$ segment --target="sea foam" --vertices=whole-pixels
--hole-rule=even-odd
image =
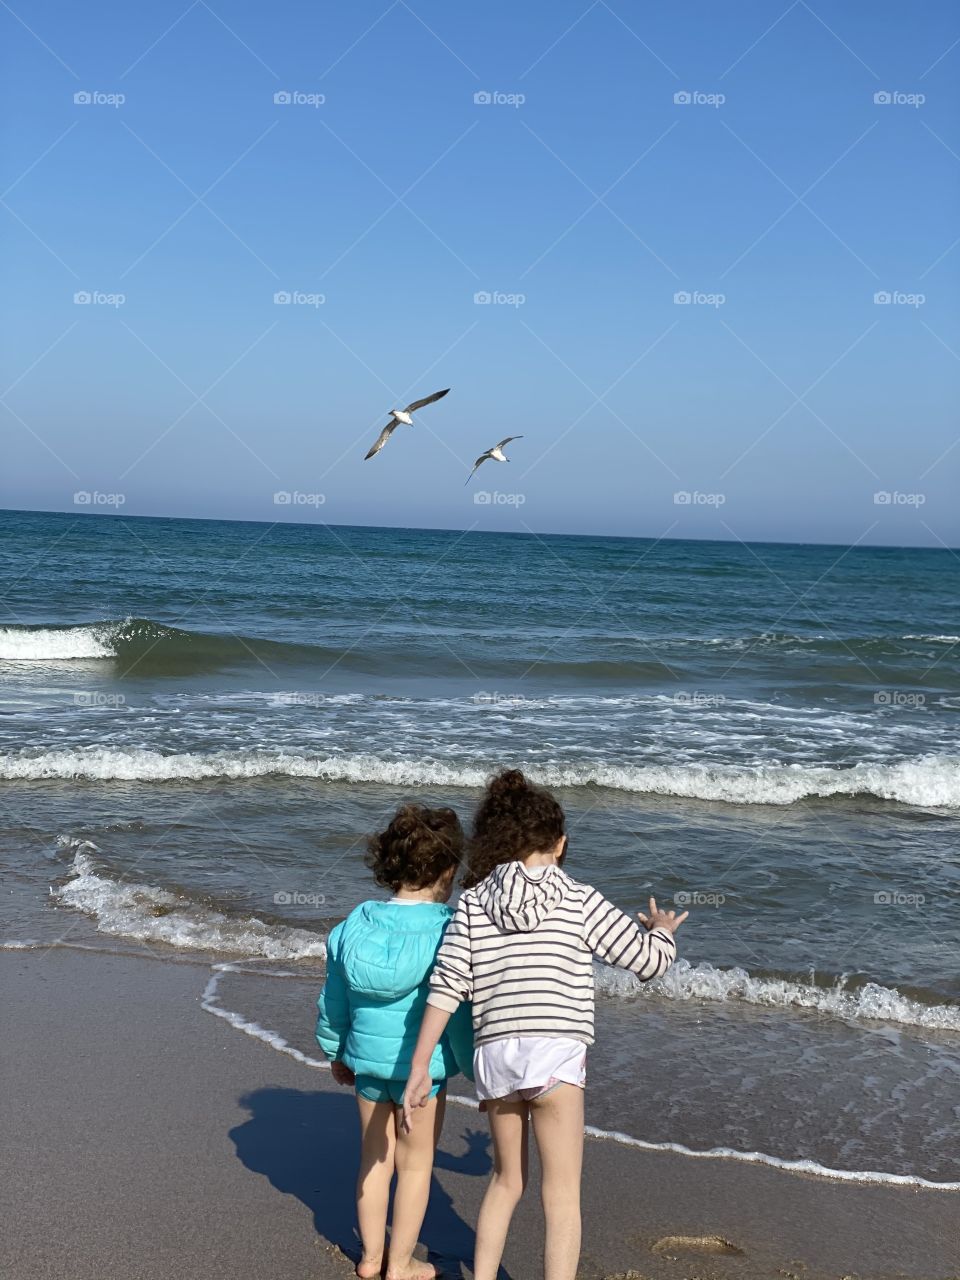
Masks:
[[[0,628],[0,662],[44,662],[72,660],[109,658],[117,655],[111,641],[112,626],[107,624],[70,628]]]
[[[841,977],[828,986],[786,977],[756,976],[739,967],[722,970],[705,961],[695,966],[680,958],[661,979],[645,985],[626,971],[595,965],[595,975],[597,990],[612,997],[657,996],[676,1001],[699,1001],[746,1004],[774,1008],[809,1010],[844,1021],[877,1021],[940,1031],[960,1032],[960,1006],[945,1004],[925,1004],[903,995],[895,989],[871,982],[855,988],[849,988]]]
[[[70,877],[61,885],[50,888],[54,901],[94,917],[100,933],[195,951],[208,951],[277,960],[325,957],[326,951],[324,938],[309,930],[264,922],[255,917],[231,917],[181,895],[151,885],[116,880],[97,868],[92,857],[96,847],[86,841],[76,847]]]
[[[738,766],[615,764],[602,762],[531,764],[527,771],[533,779],[552,787],[600,787],[617,791],[750,805],[787,805],[809,798],[867,796],[923,807],[960,808],[960,758],[929,755],[887,764],[865,762],[844,768],[821,765],[770,765]],[[273,775],[348,783],[479,788],[496,766],[480,762],[462,763],[429,758],[387,759],[370,754],[342,754],[321,756],[275,751],[237,751],[166,754],[147,749],[95,748],[0,754],[0,780],[62,779],[161,782],[252,779]]]

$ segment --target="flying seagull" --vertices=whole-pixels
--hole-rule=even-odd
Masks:
[[[447,388],[411,403],[403,410],[391,409],[391,420],[383,429],[375,442],[365,456],[365,460],[370,459],[383,448],[398,425],[402,424],[413,426],[412,413],[431,403],[435,402],[447,394],[450,389]]]
[[[506,437],[484,453],[477,459],[471,472],[465,484],[468,484],[476,470],[487,460],[491,459],[500,462],[508,462],[509,460],[502,451],[504,446],[513,440],[523,438],[522,434],[516,436]]]

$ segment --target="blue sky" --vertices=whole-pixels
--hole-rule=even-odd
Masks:
[[[93,510],[151,514],[622,534],[958,546],[959,379],[960,14],[952,3],[685,3],[669,6],[613,0],[452,5],[435,0],[328,3],[102,3],[92,9],[56,2],[5,9],[4,257],[6,264],[0,506],[23,508]],[[447,385],[454,389],[369,463],[361,460],[392,406]],[[509,466],[489,463],[464,487],[474,457],[503,436],[519,433]],[[276,304],[278,292],[312,299]]]

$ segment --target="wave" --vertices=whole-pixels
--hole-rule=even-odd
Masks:
[[[297,663],[395,675],[399,672],[462,674],[463,666],[456,654],[443,647],[411,645],[409,634],[395,636],[389,650],[303,640],[276,640],[230,632],[207,632],[185,629],[138,617],[73,624],[19,625],[0,627],[0,662],[33,663],[112,659],[146,674],[170,674],[257,663]],[[601,633],[585,638],[603,647],[603,656],[573,659],[542,659],[527,650],[527,632],[517,631],[514,643],[506,645],[502,618],[498,617],[495,628],[456,632],[456,640],[473,639],[477,644],[469,666],[479,675],[537,674],[603,681],[634,681],[672,675],[665,662],[638,658],[633,650],[638,642],[653,650],[708,653],[756,651],[812,654],[845,659],[916,656],[918,644],[955,645],[960,637],[943,634],[903,634],[832,637],[770,632],[745,635],[661,635],[619,637]],[[496,657],[484,656],[486,645],[495,645]],[[506,656],[514,648],[518,656]]]
[[[94,918],[100,933],[192,951],[216,952],[273,961],[325,958],[325,937],[313,931],[250,917],[230,917],[183,893],[117,879],[95,864],[96,845],[62,836],[61,844],[74,855],[66,883],[50,890],[56,902]],[[685,1002],[740,1003],[770,1008],[811,1010],[839,1020],[883,1022],[937,1031],[960,1032],[960,1006],[944,1004],[925,1004],[873,982],[849,989],[842,978],[827,986],[786,977],[753,975],[741,968],[722,969],[705,962],[694,966],[682,958],[661,978],[646,985],[627,972],[595,964],[597,992],[615,999],[656,998]],[[9,948],[31,949],[33,940],[7,943]]]
[[[163,944],[174,948],[261,957],[270,960],[323,958],[326,953],[324,938],[309,930],[264,922],[255,917],[230,917],[182,894],[141,883],[119,881],[97,869],[91,855],[97,851],[92,842],[65,842],[75,851],[69,880],[50,891],[57,902],[94,918],[99,931],[112,936],[129,938],[147,944]]]
[[[861,796],[929,808],[960,808],[960,757],[925,756],[890,764],[864,763],[842,768],[820,765],[703,766],[699,765],[617,765],[600,762],[529,765],[526,770],[535,781],[558,788],[596,787],[635,794],[653,794],[742,805],[789,805],[806,799]],[[366,753],[320,756],[266,751],[163,754],[149,749],[92,748],[0,754],[0,780],[63,780],[161,782],[252,779],[276,776],[353,784],[480,788],[496,766],[493,762],[464,764],[433,759],[387,759]]]
[[[67,626],[7,626],[0,629],[0,662],[35,663],[112,659],[122,667],[134,667],[142,674],[185,673],[266,660],[297,660],[307,654],[317,657],[317,647],[257,639],[236,634],[209,633],[186,630],[137,617]],[[327,652],[332,659],[342,654],[343,650],[331,649]]]
[[[6,627],[0,628],[0,662],[42,662],[108,658],[117,656],[111,642],[111,633],[108,625],[60,628]]]
[[[796,1008],[810,1010],[844,1021],[873,1021],[918,1027],[928,1030],[960,1032],[960,1005],[925,1004],[903,995],[895,989],[870,982],[856,988],[847,987],[842,977],[828,987],[784,977],[753,975],[743,968],[720,969],[707,962],[694,966],[680,958],[661,979],[645,985],[628,972],[596,965],[595,972],[597,990],[606,995],[619,998],[651,995],[677,1001],[705,1001],[721,1003],[742,1003],[770,1008]]]

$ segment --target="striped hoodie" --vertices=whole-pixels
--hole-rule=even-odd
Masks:
[[[514,861],[498,866],[482,883],[462,893],[453,918],[446,931],[429,981],[428,1003],[452,1014],[462,1001],[472,1000],[475,1044],[521,1035],[570,1037],[591,1045],[594,1040],[594,1005],[593,956],[606,963],[628,969],[644,981],[662,975],[676,957],[676,946],[671,932],[657,928],[650,932],[603,897],[596,889],[573,879],[557,866],[546,867],[539,876],[527,871],[522,862]]]

